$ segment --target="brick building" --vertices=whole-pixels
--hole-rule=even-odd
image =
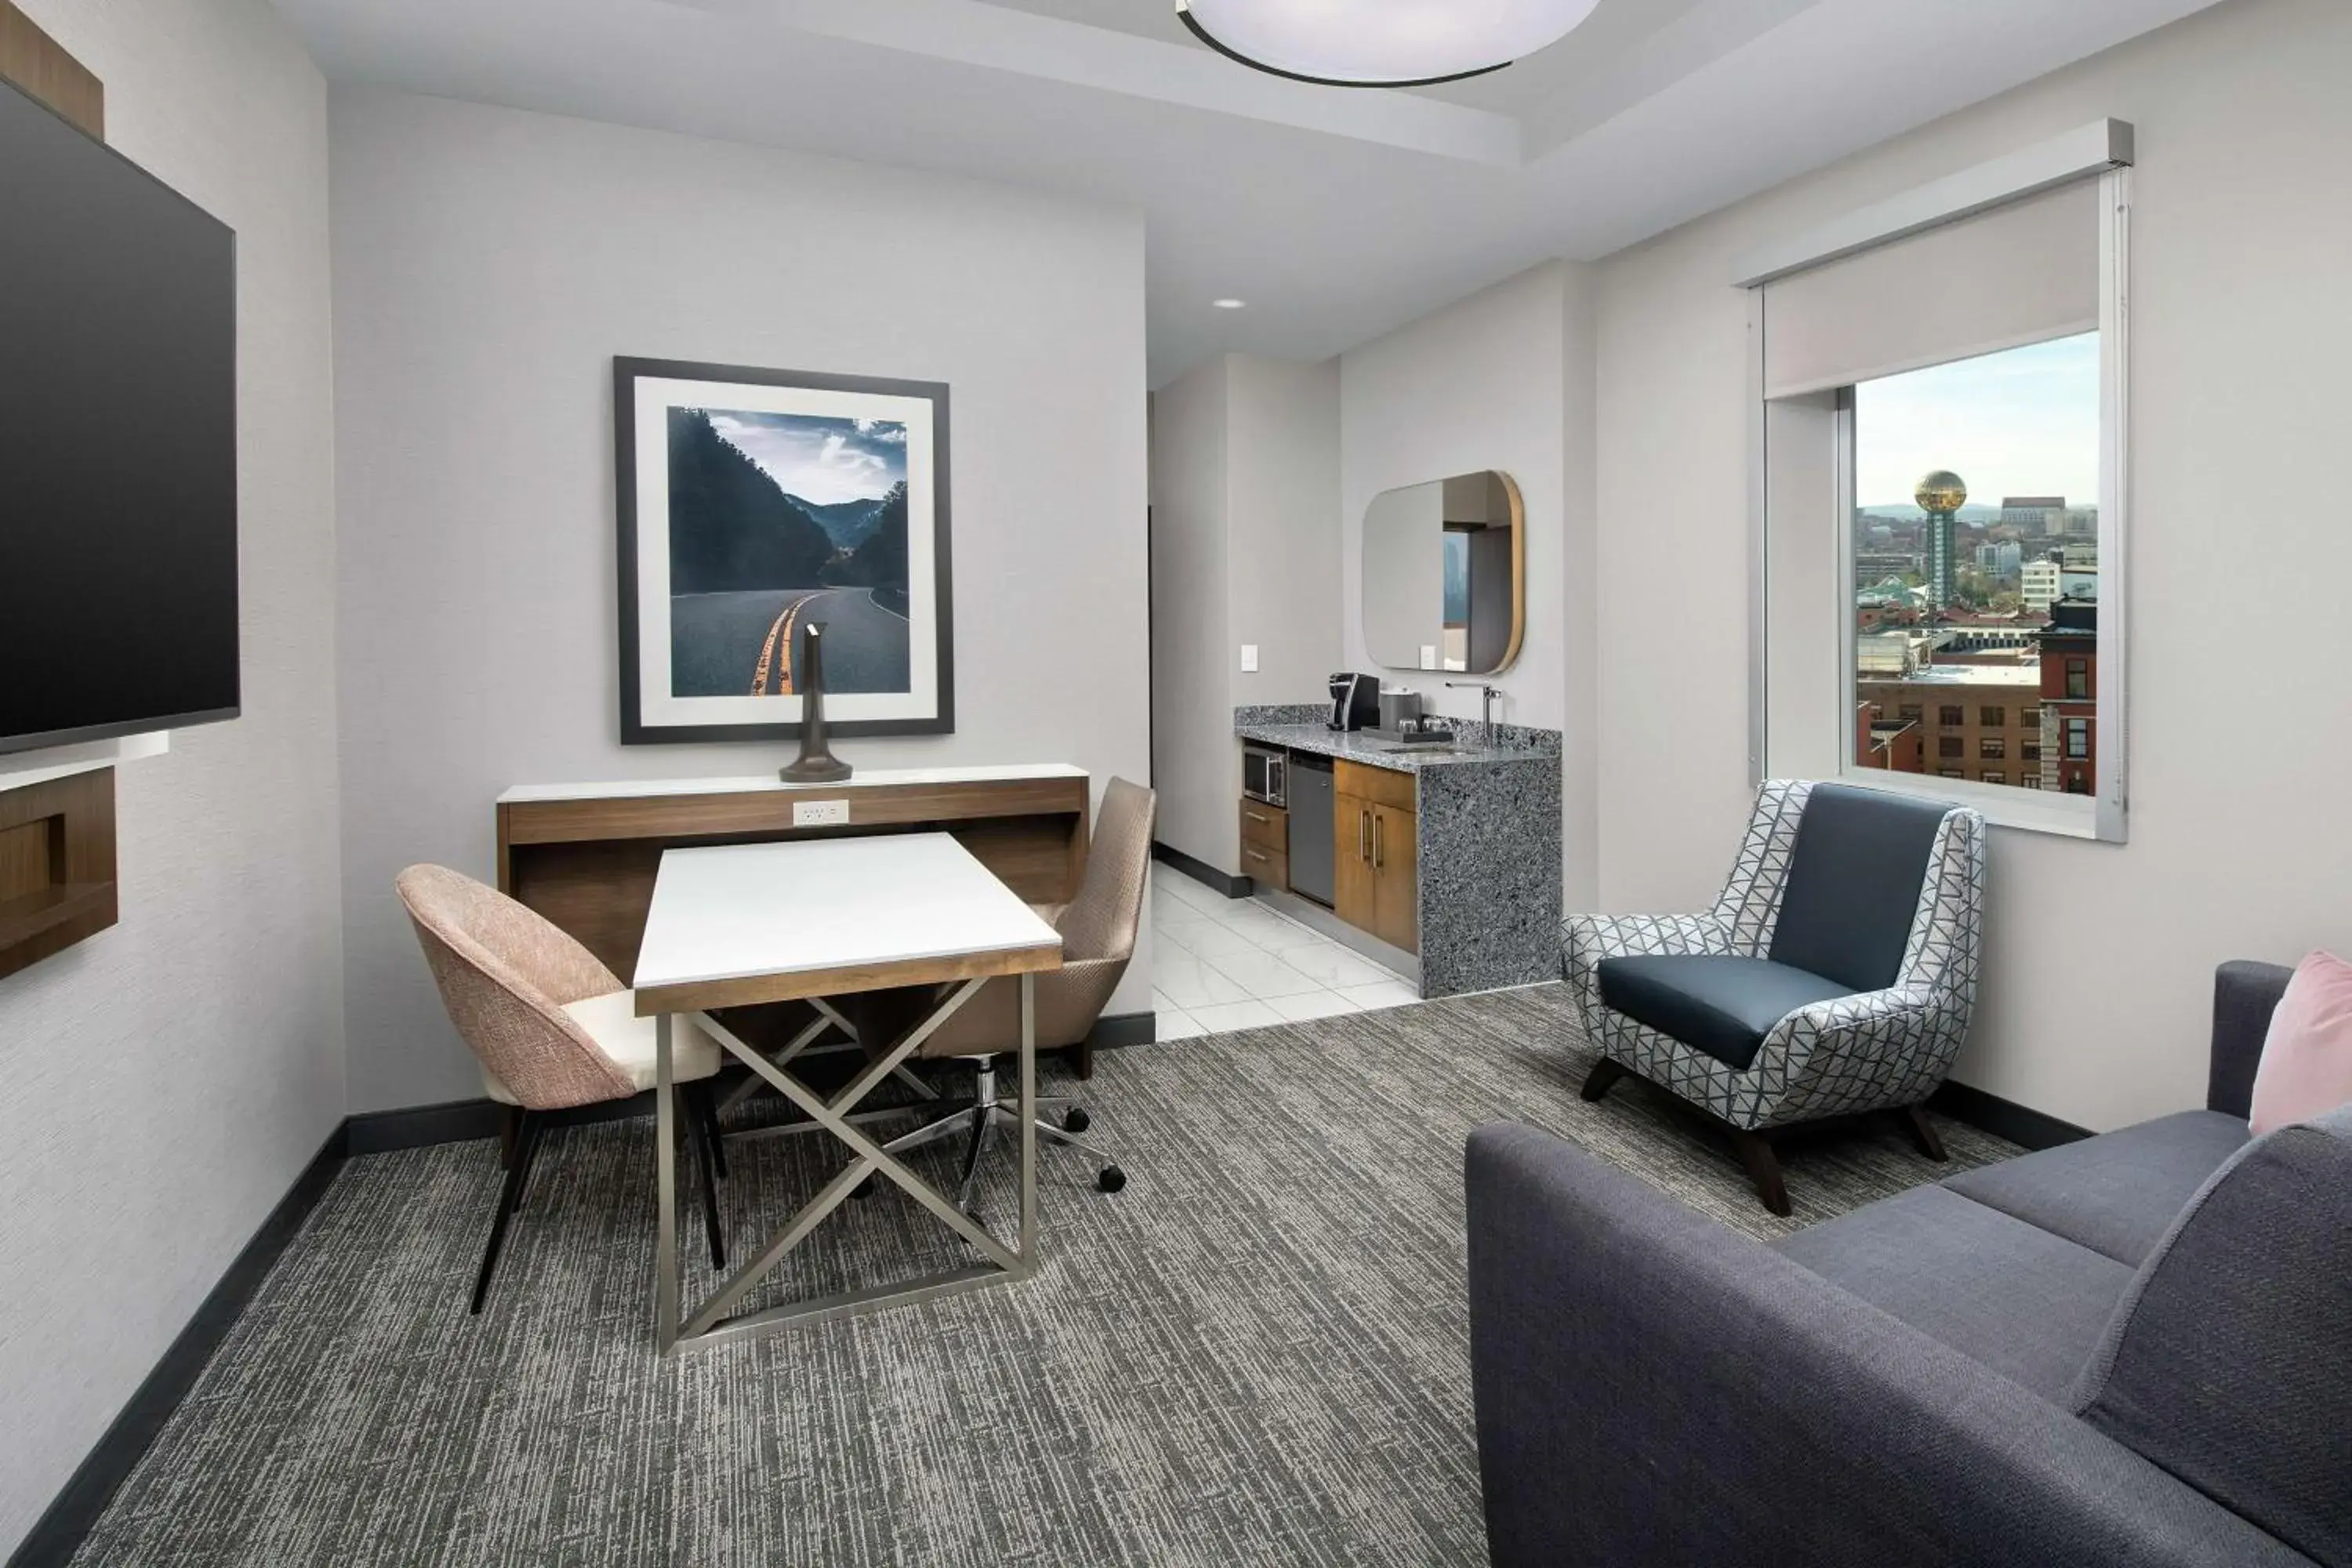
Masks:
[[[2081,795],[2096,793],[2096,605],[2063,598],[2052,605],[2050,624],[2039,633],[2042,788]]]
[[[2047,722],[2042,715],[2042,674],[2029,663],[2006,665],[1928,666],[1899,679],[1874,680],[1865,677],[1856,684],[1861,715],[1857,721],[1857,763],[1974,782],[2038,789],[2044,787]],[[1916,741],[1872,755],[1882,725],[1912,726]],[[1906,768],[1898,758],[1910,755],[1916,744],[1917,765]]]

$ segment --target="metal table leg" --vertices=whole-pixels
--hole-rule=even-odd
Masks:
[[[1019,1249],[1024,1278],[1034,1273],[1039,1262],[1036,1224],[1036,1121],[1034,974],[1024,972],[1019,978],[1020,1007],[1019,1090],[1020,1142],[1020,1223]]]
[[[691,1015],[692,1022],[851,1151],[855,1158],[705,1301],[680,1322],[669,1092],[671,1017],[664,1016],[658,1039],[659,1165],[663,1215],[658,1245],[661,1344],[665,1353],[780,1331],[794,1324],[949,1295],[1034,1274],[1037,1258],[1034,975],[1021,975],[1021,1221],[1017,1247],[1009,1247],[867,1135],[856,1107],[988,983],[981,978],[961,983],[927,1018],[828,1101],[706,1015]],[[983,1264],[898,1285],[864,1289],[735,1316],[728,1314],[859,1186],[876,1173],[891,1181],[985,1257]]]
[[[677,1016],[664,1014],[656,1017],[656,1143],[657,1147],[656,1334],[660,1352],[667,1354],[677,1341],[681,1283],[677,1237],[676,1196],[677,1193],[674,1062],[674,1032]]]

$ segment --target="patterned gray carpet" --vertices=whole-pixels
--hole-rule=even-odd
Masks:
[[[497,1179],[486,1142],[366,1158],[351,1163],[76,1561],[87,1564],[673,1564],[698,1568],[789,1564],[1392,1564],[1483,1563],[1463,1287],[1462,1140],[1475,1125],[1510,1119],[1556,1131],[1752,1236],[1769,1237],[1937,1174],[1887,1125],[1795,1143],[1786,1153],[1794,1223],[1765,1215],[1720,1142],[1640,1084],[1588,1107],[1573,1092],[1586,1064],[1557,985],[1108,1053],[1085,1095],[1132,1180],[1117,1196],[1098,1195],[1083,1156],[1047,1153],[1041,1184],[1048,1256],[1035,1280],[663,1362],[651,1351],[651,1131],[642,1121],[570,1130],[550,1141],[483,1319],[463,1310]],[[845,1208],[799,1291],[970,1260],[894,1188]],[[730,1238],[739,1256],[836,1166],[806,1139],[735,1144]],[[1956,1163],[2006,1156],[2007,1144],[1943,1123]],[[1011,1159],[982,1202],[992,1219],[1011,1212]]]

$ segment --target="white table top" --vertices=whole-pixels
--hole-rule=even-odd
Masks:
[[[1085,779],[1086,770],[1066,763],[1024,763],[915,769],[860,769],[848,780],[824,784],[783,783],[774,774],[676,779],[656,778],[612,782],[516,785],[499,795],[499,804],[772,792],[810,792],[831,796],[870,787],[1055,779]]]
[[[923,833],[671,849],[661,859],[633,984],[640,989],[1056,945],[1059,933],[950,835]]]

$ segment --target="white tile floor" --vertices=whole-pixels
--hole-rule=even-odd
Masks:
[[[1252,900],[1232,900],[1179,872],[1155,864],[1152,884],[1157,1035],[1163,1040],[1389,1007],[1419,1000],[1418,991],[1401,975]]]

